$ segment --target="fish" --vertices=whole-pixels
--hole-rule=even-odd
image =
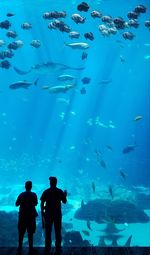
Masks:
[[[32,40],[30,44],[32,47],[38,48],[42,45],[41,44],[40,40]]]
[[[80,33],[75,31],[71,31],[70,33],[69,31],[69,36],[72,40],[74,38],[78,39],[80,37]]]
[[[122,153],[126,154],[134,150],[136,146],[136,144],[132,144],[127,146],[122,150]]]
[[[86,94],[86,90],[83,86],[80,90],[80,92],[82,95]]]
[[[139,115],[135,117],[134,120],[135,121],[141,120],[143,118],[141,117],[143,116]]]
[[[144,59],[149,60],[150,59],[150,55],[146,55],[145,57],[144,55]]]
[[[92,230],[90,220],[86,220],[88,221],[86,223],[89,230]]]
[[[87,12],[88,11],[90,7],[86,2],[83,2],[77,6],[78,11],[82,11]]]
[[[100,162],[99,162],[102,167],[106,169],[107,167],[105,161],[101,159]]]
[[[97,156],[98,157],[102,156],[102,152],[98,149],[96,148],[95,147],[94,152]]]
[[[85,205],[83,198],[81,201],[81,207],[82,209]]]
[[[83,234],[87,236],[90,236],[90,232],[86,230],[82,230]]]
[[[120,60],[123,64],[125,62],[125,58],[121,55],[120,56]]]
[[[91,17],[96,18],[101,18],[102,17],[102,13],[99,12],[95,10],[91,12]]]
[[[51,19],[55,18],[53,19],[61,18],[65,18],[67,14],[65,13],[67,12],[61,11],[57,12],[59,11],[54,11],[52,12],[47,12],[43,13],[43,18],[46,19]]]
[[[127,31],[122,34],[122,35],[125,40],[134,40],[132,39],[136,36],[131,32]]]
[[[127,175],[124,173],[125,172],[120,169],[120,171],[119,171],[122,178],[125,180]]]
[[[95,183],[96,182],[92,182],[92,188],[94,194],[95,192],[95,188],[96,190]]]
[[[100,84],[108,84],[112,82],[112,79],[107,79],[109,80],[105,79],[107,80],[102,80],[99,82],[97,83]]]
[[[91,80],[92,79],[88,77],[84,77],[83,79],[82,77],[82,83],[85,84],[89,84]]]
[[[113,151],[112,147],[110,145],[106,145],[107,149]]]
[[[16,14],[10,12],[5,15],[8,17],[12,17]]]
[[[5,41],[4,40],[0,40],[0,46],[1,48],[4,44],[5,46]]]
[[[72,19],[76,24],[81,23],[81,24],[85,23],[86,18],[81,16],[81,15],[75,13],[75,15],[74,13],[71,17]]]
[[[34,82],[20,81],[10,84],[9,87],[11,89],[18,89],[20,88],[29,89],[27,88],[34,84],[36,87],[39,79],[39,78],[34,81]]]
[[[109,191],[109,193],[112,199],[114,198],[112,186],[110,184],[108,189]]]
[[[64,103],[68,105],[69,105],[70,101],[69,99],[66,99],[62,97],[60,97],[55,100],[60,103]]]
[[[43,91],[44,90],[47,90],[51,87],[47,86],[42,86]]]
[[[67,80],[71,81],[75,79],[75,77],[71,75],[65,74],[59,76],[56,78],[60,81],[69,81]]]
[[[69,90],[75,87],[75,85],[73,84],[67,84],[69,85],[59,86],[53,86],[48,89],[49,93],[65,93]]]
[[[14,67],[13,67],[16,72],[20,75],[24,75],[28,74],[32,72],[35,72],[39,74],[49,74],[50,72],[59,71],[63,71],[68,69],[73,70],[84,70],[85,68],[86,67],[81,67],[77,68],[71,67],[64,64],[59,63],[55,62],[46,62],[48,63],[37,64],[33,66],[32,65],[28,71],[25,71],[18,69],[20,68]]]
[[[83,52],[81,58],[82,60],[87,59],[88,55],[86,52]]]
[[[90,41],[94,40],[94,36],[92,32],[88,32],[84,34],[84,37],[87,39],[92,40]]]
[[[77,43],[69,43],[71,44],[65,43],[65,45],[72,48],[73,49],[78,49],[83,50],[84,48],[84,50],[89,48],[89,44],[81,42]]]

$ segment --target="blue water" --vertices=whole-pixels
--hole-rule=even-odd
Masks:
[[[6,49],[8,44],[16,40],[23,40],[24,46],[14,51],[14,57],[7,60],[12,64],[8,70],[0,68],[0,166],[1,176],[0,180],[1,192],[1,210],[16,210],[14,205],[16,197],[23,188],[24,183],[28,178],[33,181],[34,189],[40,196],[42,192],[48,185],[48,176],[55,175],[58,179],[58,185],[69,192],[68,202],[78,208],[82,199],[87,202],[98,197],[101,189],[106,189],[106,196],[109,195],[107,188],[110,184],[117,190],[119,186],[119,194],[115,195],[124,198],[123,190],[132,192],[131,197],[135,196],[135,187],[140,187],[143,192],[150,193],[150,159],[149,155],[150,147],[149,139],[150,121],[150,30],[143,23],[150,18],[150,5],[148,0],[139,1],[117,0],[87,1],[90,6],[88,13],[80,13],[87,21],[83,24],[75,24],[71,17],[72,13],[78,13],[77,6],[81,1],[53,1],[39,0],[37,4],[33,1],[13,0],[15,1],[1,0],[0,5],[0,22],[8,19],[12,24],[9,30],[15,30],[19,36],[15,39],[7,38],[5,29],[0,29],[0,40],[5,40],[5,45],[0,48],[0,52]],[[118,31],[117,35],[105,37],[98,31],[98,26],[104,23],[99,19],[93,19],[90,14],[92,10],[99,10],[105,15],[110,15],[114,17],[122,17],[127,21],[127,13],[135,8],[139,4],[144,4],[147,8],[147,12],[138,18],[140,25],[138,29],[132,28]],[[70,39],[67,33],[63,33],[57,30],[48,30],[48,24],[52,20],[45,20],[41,17],[45,11],[67,11],[67,16],[63,21],[69,25],[73,31],[77,31],[81,34],[80,39]],[[149,230],[150,224],[138,222],[137,224],[128,224],[125,240],[132,233],[134,238],[133,245],[145,246],[150,245]],[[15,72],[14,66],[22,70],[27,71],[36,64],[42,64],[48,62],[56,62],[77,68],[84,67],[82,71],[73,70],[57,71],[51,70],[46,74],[31,72],[26,75],[20,75]],[[63,74],[68,74],[76,77],[76,84],[74,88],[65,93],[50,94],[47,90],[42,89],[43,86],[56,86],[68,84],[73,84],[73,81],[61,82],[56,78]],[[83,50],[74,50],[64,44],[75,42],[86,42],[91,46],[85,51],[89,54],[86,60],[81,59]],[[37,86],[32,85],[27,89],[19,89],[13,90],[9,88],[12,83],[23,80],[33,82],[38,78]],[[135,36],[133,40],[125,40],[122,35],[123,31],[131,31]],[[34,39],[41,40],[41,48],[33,48],[29,43]],[[26,21],[32,24],[32,30],[23,30],[20,25]],[[83,35],[87,32],[93,32],[95,39],[92,41],[86,40]],[[81,231],[80,226],[85,222],[74,219],[74,229]],[[129,145],[134,145],[134,150],[126,154],[122,153],[123,149]],[[101,166],[95,151],[101,153],[99,158],[105,162],[106,168]],[[95,182],[97,194],[92,194],[91,182]],[[81,80],[85,77],[91,78],[91,82],[84,85]],[[97,241],[94,234],[88,238],[95,245]],[[126,175],[125,181],[120,174],[120,168]],[[11,11],[15,16],[9,18],[5,15]],[[110,80],[109,84],[98,84],[104,80]],[[142,238],[136,233],[146,230]],[[140,120],[134,122],[136,116],[143,116]],[[80,93],[84,86],[86,94]],[[93,225],[96,230],[98,225],[93,221]],[[70,216],[69,212],[65,219],[67,221]],[[107,149],[108,144],[112,149]],[[125,242],[122,238],[121,245]],[[148,209],[146,214],[150,215]]]

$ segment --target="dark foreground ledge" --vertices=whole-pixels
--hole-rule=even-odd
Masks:
[[[63,247],[62,255],[150,255],[150,247],[132,247],[134,248],[128,247],[68,247],[70,248],[65,247],[64,249]],[[0,247],[0,255],[16,255],[18,254],[17,249],[16,247]],[[33,255],[45,255],[44,248],[42,247],[35,247],[35,251],[34,251]],[[24,255],[29,255],[28,248],[24,247],[21,254]],[[54,247],[49,255],[53,255],[55,251]]]

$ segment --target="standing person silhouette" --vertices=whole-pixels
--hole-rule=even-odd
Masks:
[[[52,227],[54,223],[55,235],[55,240],[56,238],[55,244],[56,250],[55,254],[59,255],[60,253],[61,255],[61,238],[62,240],[61,233],[62,214],[61,209],[61,202],[66,203],[67,201],[67,190],[63,191],[60,189],[56,187],[57,183],[57,178],[55,177],[49,177],[50,183],[50,188],[46,189],[43,193],[40,199],[41,199],[41,206],[42,224],[44,229],[45,227],[45,250],[47,253],[50,252],[52,240],[51,239]]]
[[[25,184],[25,187],[26,191],[21,193],[18,197],[16,201],[16,206],[20,206],[19,211],[18,227],[19,241],[18,251],[21,252],[22,248],[23,241],[24,235],[27,229],[28,235],[29,249],[29,253],[30,251],[32,254],[33,248],[33,234],[35,233],[36,227],[36,219],[37,215],[38,215],[35,207],[38,203],[37,197],[36,193],[32,192],[31,191],[32,187],[32,183],[31,181],[27,181]]]

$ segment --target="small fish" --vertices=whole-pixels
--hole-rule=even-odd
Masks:
[[[86,89],[84,87],[80,89],[80,93],[84,95],[85,93],[86,95]]]
[[[110,184],[108,189],[109,191],[109,193],[112,199],[114,198],[112,186]]]
[[[150,47],[150,43],[145,43],[144,46],[149,47]]]
[[[73,84],[66,84],[68,85],[60,86],[53,86],[49,88],[49,93],[65,93],[69,90],[75,87],[75,85]]]
[[[82,230],[83,234],[86,236],[90,236],[90,232],[86,230]]]
[[[64,103],[68,105],[69,105],[70,101],[69,99],[66,99],[62,97],[60,97],[55,100],[60,103]]]
[[[32,40],[30,44],[31,46],[35,48],[39,48],[41,45],[41,44],[40,40]]]
[[[134,120],[135,121],[141,120],[143,118],[141,117],[143,116],[139,115],[135,117]]]
[[[108,84],[112,82],[112,79],[107,79],[109,80],[105,79],[107,80],[102,80],[99,82],[97,83],[100,84],[105,84],[103,85]]]
[[[90,7],[86,2],[84,2],[80,3],[77,7],[78,11],[82,11],[87,12],[88,11]]]
[[[43,91],[44,90],[47,90],[51,87],[47,86],[42,86]]]
[[[81,201],[81,207],[82,209],[85,205],[83,198]]]
[[[81,58],[82,60],[87,59],[88,55],[86,52],[83,52]]]
[[[86,18],[81,16],[82,15],[77,14],[73,14],[71,17],[72,19],[76,24],[80,23],[84,24],[82,23],[85,23]]]
[[[12,38],[16,38],[17,36],[17,35],[16,31],[10,30],[12,31],[8,31],[6,34],[7,37]]]
[[[7,17],[11,17],[15,15],[16,14],[10,12],[6,14]]]
[[[88,221],[86,223],[89,230],[92,230],[90,220],[86,220]]]
[[[92,182],[92,187],[93,193],[95,193],[96,187],[95,186],[95,182]]]
[[[94,40],[94,36],[92,32],[88,32],[84,34],[84,36],[85,38],[90,40],[93,41]]]
[[[95,10],[96,11],[92,11],[91,13],[91,17],[96,18],[101,18],[102,17],[102,13],[99,12]]]
[[[129,145],[125,147],[122,151],[122,153],[126,154],[134,150],[136,146],[134,143],[133,145]]]
[[[84,48],[84,50],[89,48],[89,44],[81,42],[79,43],[68,43],[70,44],[66,43],[65,44],[65,45],[72,48],[73,49],[78,49],[83,50]]]
[[[84,77],[83,79],[82,77],[82,83],[85,84],[89,84],[91,80],[92,79],[88,77]]]
[[[99,162],[102,167],[106,169],[107,167],[105,161],[101,159],[100,162]]]
[[[22,24],[21,23],[21,28],[27,30],[31,29],[32,28],[32,24],[27,22],[26,22]]]
[[[150,55],[146,55],[145,57],[144,55],[144,59],[149,60],[150,59]]]
[[[69,36],[72,40],[74,38],[78,39],[80,37],[80,33],[76,31],[71,31],[70,33],[69,31]]]
[[[113,151],[112,147],[110,145],[106,145],[107,149]]]
[[[120,171],[119,171],[122,178],[125,180],[127,175],[124,173],[125,172],[120,169]]]
[[[102,153],[99,149],[95,148],[94,151],[96,153],[97,157],[103,156],[102,155]]]
[[[0,40],[0,46],[1,48],[4,44],[5,46],[5,41],[4,40]]]
[[[125,58],[121,55],[120,56],[120,60],[123,64],[125,62]]]
[[[131,32],[127,31],[122,34],[122,35],[125,40],[134,40],[132,39],[136,36]]]
[[[60,81],[69,81],[67,80],[71,81],[75,79],[75,77],[71,75],[65,74],[59,76],[56,78]]]

